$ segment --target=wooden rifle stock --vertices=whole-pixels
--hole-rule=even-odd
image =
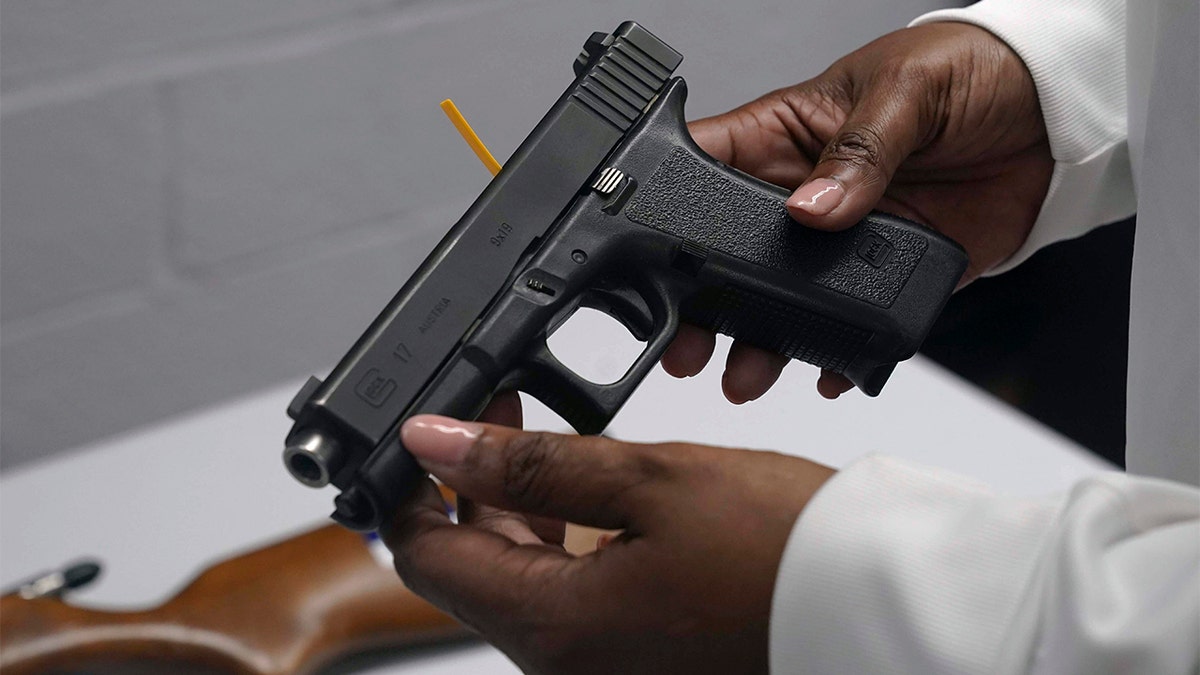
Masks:
[[[0,669],[6,675],[55,672],[208,672],[265,675],[312,672],[339,659],[363,651],[439,641],[468,634],[462,626],[406,589],[394,572],[377,562],[360,534],[330,525],[219,563],[200,574],[191,584],[162,605],[141,611],[119,612],[74,607],[56,598],[25,599],[14,593],[0,597]]]

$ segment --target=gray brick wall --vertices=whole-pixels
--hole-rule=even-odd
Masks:
[[[164,139],[162,119],[153,88],[142,86],[72,102],[61,102],[6,115],[0,121],[3,155],[0,165],[0,219],[3,225],[3,246],[0,250],[0,286],[3,290],[0,321],[32,316],[68,305],[93,301],[108,294],[135,292],[150,286],[154,256],[159,251],[165,202],[163,189]]]
[[[935,0],[809,2],[686,0],[571,2],[536,0],[205,0],[1,0],[0,13],[0,469],[298,376],[327,369],[393,293],[489,178],[442,117],[436,103],[452,96],[499,158],[511,152],[570,79],[570,60],[590,31],[610,29],[625,18],[636,18],[684,53],[692,117],[719,112],[765,91],[815,74],[836,57],[942,3]]]

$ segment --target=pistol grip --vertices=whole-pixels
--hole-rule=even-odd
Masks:
[[[775,352],[842,373],[869,395],[877,395],[896,364],[915,353],[966,267],[966,255],[956,243],[933,230],[892,215],[874,212],[855,226],[841,232],[821,232],[804,227],[790,219],[785,203],[790,191],[740,172],[704,154],[688,133],[682,112],[687,87],[677,78],[609,163],[639,180],[639,187],[622,211],[627,220],[679,238],[683,269],[694,277],[693,292],[684,300],[683,320]]]

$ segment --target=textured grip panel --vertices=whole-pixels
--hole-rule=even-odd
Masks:
[[[789,273],[839,293],[886,308],[894,302],[929,245],[920,235],[869,218],[851,229],[836,233],[817,232],[795,224],[786,211],[785,198],[762,183],[760,188],[748,179],[740,180],[714,168],[685,149],[675,147],[625,209],[628,219],[678,236],[769,269]]]
[[[845,369],[871,338],[871,333],[840,321],[793,306],[732,285],[703,292],[685,303],[683,314],[685,321],[707,328],[753,345],[839,373]]]

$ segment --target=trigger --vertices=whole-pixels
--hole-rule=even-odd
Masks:
[[[654,331],[655,318],[648,304],[639,292],[625,285],[610,285],[604,284],[589,290],[581,300],[580,305],[600,311],[612,317],[628,330],[636,339],[643,342],[647,341]]]

